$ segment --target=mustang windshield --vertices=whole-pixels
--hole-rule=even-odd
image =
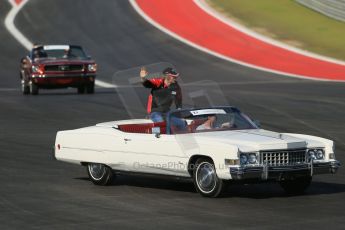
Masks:
[[[183,110],[172,112],[170,115],[170,129],[171,133],[189,133],[198,132],[219,131],[230,130],[253,129],[259,128],[253,123],[249,117],[242,113],[238,109],[231,107],[222,107],[220,108],[194,109],[190,110]]]
[[[42,46],[33,50],[32,54],[33,58],[43,58],[62,59],[85,59],[89,58],[87,56],[81,47],[77,46]]]

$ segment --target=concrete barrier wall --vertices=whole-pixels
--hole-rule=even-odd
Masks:
[[[299,3],[303,5],[321,13],[332,18],[345,22],[345,0],[295,0]]]

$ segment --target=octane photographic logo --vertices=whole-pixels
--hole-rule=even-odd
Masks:
[[[115,89],[126,111],[131,119],[139,119],[148,118],[147,109],[147,100],[151,90],[143,87],[139,74],[142,66],[133,68],[116,72],[113,76],[113,84],[117,86]],[[189,79],[183,72],[180,72],[181,75],[177,81],[181,88],[183,100],[183,108],[211,107],[212,106],[225,106],[229,105],[218,83],[208,80],[184,83],[184,78]],[[174,135],[179,146],[184,155],[187,156],[194,153],[194,154],[199,152],[199,146],[193,135]],[[170,63],[164,62],[150,64],[145,66],[149,74],[146,78],[148,79],[162,77],[162,70],[168,67],[171,67],[178,70],[175,66]],[[170,164],[173,162],[167,162],[166,167],[175,167],[175,164]],[[175,109],[174,103],[170,109]],[[200,78],[206,77],[208,76],[200,76]],[[182,167],[180,164],[178,167]],[[187,167],[185,164],[183,167]]]
[[[181,162],[181,163],[172,162],[168,162],[159,164],[155,164],[151,162],[144,162],[146,163],[139,162],[135,162],[133,163],[133,167],[134,169],[151,168],[159,168],[164,170],[164,169],[172,171],[185,171],[187,168],[188,166],[188,170],[193,170],[193,169],[198,166],[195,164],[186,165]],[[218,167],[215,168],[219,169],[227,169],[227,165],[223,164],[218,164]]]

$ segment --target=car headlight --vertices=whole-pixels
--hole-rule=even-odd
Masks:
[[[255,153],[241,153],[240,156],[240,162],[242,165],[251,164],[256,164],[258,161],[257,154]]]
[[[316,159],[315,152],[314,150],[309,150],[308,153],[309,159],[311,159],[315,160]]]
[[[42,66],[34,65],[33,64],[31,68],[33,73],[43,74],[44,72],[44,67]]]
[[[325,155],[323,150],[321,149],[312,149],[308,151],[308,153],[309,159],[316,160],[320,160],[324,159],[324,157]]]
[[[92,72],[96,72],[97,70],[97,64],[88,64],[88,71]]]
[[[324,158],[324,151],[320,149],[316,150],[316,155],[315,153],[316,159],[320,160]]]
[[[34,66],[34,65],[30,68],[32,68],[32,72],[38,72],[39,68],[38,66]]]
[[[253,164],[257,163],[257,157],[255,153],[250,153],[248,158],[248,162],[251,164]]]
[[[240,163],[243,165],[247,163],[248,162],[248,158],[246,154],[241,154],[240,157]]]

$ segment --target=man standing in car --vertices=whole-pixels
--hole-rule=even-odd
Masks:
[[[163,70],[163,77],[159,78],[146,79],[148,72],[145,67],[141,67],[140,75],[142,82],[143,86],[147,88],[151,88],[151,93],[149,96],[147,106],[147,111],[150,117],[153,122],[161,122],[165,120],[165,114],[169,111],[172,104],[175,103],[177,109],[182,108],[182,96],[181,89],[179,85],[176,80],[179,75],[173,68],[169,67]]]

